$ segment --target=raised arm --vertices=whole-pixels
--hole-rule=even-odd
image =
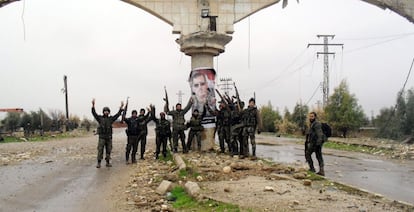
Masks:
[[[193,103],[193,99],[194,98],[190,97],[189,101],[184,109],[183,108],[183,113],[186,114],[189,110],[191,107]]]
[[[121,105],[118,112],[112,117],[112,122],[115,122],[119,117],[119,115],[120,117],[123,111],[124,102],[122,101],[121,100]]]
[[[95,105],[95,99],[93,99],[92,102],[92,107],[91,111],[93,116],[94,116],[95,120],[99,122],[99,117],[97,113],[96,114]]]

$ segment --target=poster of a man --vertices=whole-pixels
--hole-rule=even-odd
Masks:
[[[204,112],[204,106],[207,105],[212,109],[214,109],[216,104],[216,100],[214,90],[215,92],[215,77],[216,73],[213,68],[197,68],[192,70],[190,74],[189,81],[191,89],[192,94],[195,98],[195,101],[193,105],[193,110],[197,109],[202,115]],[[206,117],[211,116],[208,111],[205,111]]]

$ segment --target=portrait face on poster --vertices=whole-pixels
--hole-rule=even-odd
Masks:
[[[215,79],[216,73],[213,68],[196,68],[191,71],[189,78],[189,82],[191,90],[194,100],[193,106],[193,110],[198,109],[199,113],[203,113],[205,105],[209,106],[210,108],[214,110],[216,105],[215,90]],[[206,116],[210,115],[208,111],[206,111]]]

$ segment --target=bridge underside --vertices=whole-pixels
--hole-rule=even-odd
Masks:
[[[414,23],[414,1],[410,0],[360,0],[379,7],[383,9],[387,9],[391,10],[400,15],[406,18],[411,22]],[[14,2],[18,1],[20,0],[0,0],[0,8]]]

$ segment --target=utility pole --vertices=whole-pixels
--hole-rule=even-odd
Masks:
[[[66,113],[66,119],[69,120],[69,116],[68,105],[68,96],[67,81],[67,77],[68,76],[64,75],[64,87],[63,92],[65,93],[65,97]]]
[[[323,44],[319,44],[311,43],[308,44],[307,48],[309,48],[309,46],[324,46],[324,51],[322,52],[317,52],[317,56],[318,58],[320,54],[324,55],[324,61],[323,90],[323,107],[324,107],[328,104],[329,92],[329,55],[335,55],[334,51],[333,53],[328,51],[328,46],[342,46],[342,49],[344,44],[336,44],[328,43],[328,38],[334,39],[335,35],[317,35],[318,39],[322,37],[324,41]]]
[[[180,89],[177,94],[178,97],[178,101],[181,105],[182,103],[182,98],[184,94]]]
[[[65,98],[66,114],[66,122],[65,120],[66,131],[70,130],[69,129],[68,125],[69,123],[69,119],[68,102],[68,96],[67,81],[67,77],[65,74],[63,79],[64,81],[64,88],[62,90],[65,94]]]
[[[232,78],[220,78],[220,80],[221,84],[217,85],[219,86],[221,90],[223,90],[226,95],[229,95],[229,91],[232,90]]]

